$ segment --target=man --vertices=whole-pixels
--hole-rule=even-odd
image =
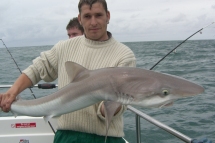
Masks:
[[[79,22],[77,17],[74,17],[74,18],[70,20],[66,28],[67,32],[67,36],[68,34],[69,38],[73,38],[74,37],[83,35],[84,31],[83,27],[81,26]]]
[[[61,88],[67,85],[75,77],[69,78],[66,72],[65,65],[65,61],[72,61],[81,65],[90,70],[93,70],[106,67],[136,66],[136,60],[132,51],[126,46],[118,42],[113,38],[111,33],[107,31],[107,25],[110,19],[110,13],[107,8],[106,0],[80,0],[78,5],[79,11],[78,19],[84,30],[84,35],[73,38],[69,40],[59,42],[49,51],[42,52],[40,56],[33,60],[33,64],[23,71],[23,74],[18,78],[10,89],[5,93],[0,95],[0,106],[4,112],[9,112],[11,104],[16,98],[18,94],[28,87],[37,83],[41,80],[48,82],[50,82],[58,78],[58,87]],[[86,108],[67,114],[60,116],[58,120],[58,131],[56,132],[54,142],[57,143],[91,143],[104,142],[106,132],[104,114],[104,104],[101,102]],[[107,143],[123,143],[125,142],[122,137],[124,136],[123,127],[122,115],[126,107],[124,106],[120,106],[115,113],[109,128]]]

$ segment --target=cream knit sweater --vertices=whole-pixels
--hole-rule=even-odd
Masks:
[[[56,44],[51,50],[47,51],[41,53],[40,57],[33,60],[33,64],[23,71],[31,80],[33,84],[35,84],[42,80],[49,82],[53,81],[58,78],[58,85],[59,89],[63,87],[69,83],[73,79],[69,79],[65,69],[65,61],[72,61],[77,63],[81,65],[90,70],[93,70],[106,67],[127,66],[135,66],[136,62],[135,57],[132,51],[126,46],[118,42],[111,36],[107,41],[101,41],[103,42],[89,40],[84,36],[80,36],[65,41],[61,41]],[[105,135],[106,130],[104,117],[100,114],[100,107],[102,103],[98,103],[89,107],[67,114],[61,116],[58,120],[58,130],[71,130],[84,132],[91,133],[99,135]],[[123,128],[123,124],[122,113],[126,108],[124,105],[119,112],[114,117],[109,129],[108,136],[120,137],[124,136]]]

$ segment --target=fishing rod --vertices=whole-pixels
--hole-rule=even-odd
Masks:
[[[21,75],[22,73],[16,61],[13,57],[11,53],[6,45],[3,40],[4,39],[0,39],[7,50],[15,64]],[[35,100],[36,98],[36,97],[31,88],[32,87],[27,88],[29,89],[31,93],[34,98]],[[49,120],[48,123],[52,130],[55,135],[55,131],[53,127],[50,122]]]
[[[13,57],[11,53],[2,39],[0,39],[8,52],[10,54],[11,58],[15,64],[20,73],[21,75],[22,73],[17,63]],[[36,99],[36,97],[33,92],[31,88],[29,87],[30,90],[33,97]]]
[[[162,61],[170,54],[174,51],[180,46],[184,43],[189,39],[195,35],[200,32],[200,34],[202,30],[210,26],[215,23],[215,22],[212,22],[212,23],[202,28],[193,34],[183,41],[178,45],[174,48],[162,58],[154,65],[149,69],[152,70],[153,69]]]

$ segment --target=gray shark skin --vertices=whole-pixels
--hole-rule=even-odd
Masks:
[[[69,61],[65,63],[66,69],[70,79],[74,77],[71,83],[52,94],[41,98],[30,100],[18,100],[13,102],[11,106],[11,111],[15,114],[19,115],[20,114],[30,116],[39,117],[44,116],[48,120],[53,117],[55,117],[84,108],[99,102],[104,101],[105,109],[105,113],[107,129],[116,109],[121,105],[132,105],[144,107],[161,107],[167,105],[177,99],[190,96],[196,95],[201,93],[204,91],[203,87],[179,77],[174,76],[152,71],[139,68],[129,67],[122,67],[106,68],[95,70],[88,70],[76,63]]]

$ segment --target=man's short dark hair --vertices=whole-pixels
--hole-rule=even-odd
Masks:
[[[106,12],[108,12],[108,10],[106,0],[80,0],[78,5],[79,13],[81,13],[81,7],[85,4],[90,5],[90,9],[91,9],[93,4],[97,2],[101,3],[103,6]]]
[[[83,28],[80,24],[77,17],[74,17],[74,18],[70,20],[66,28],[66,30],[68,30],[72,28],[77,28],[78,29],[83,33],[84,33],[84,29]]]

